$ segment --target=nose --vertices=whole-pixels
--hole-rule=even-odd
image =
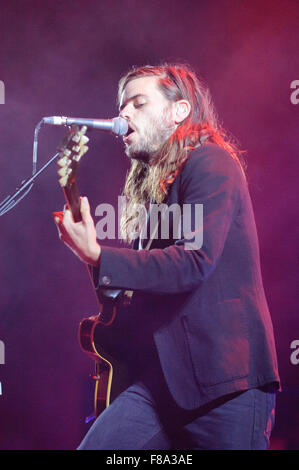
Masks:
[[[130,121],[132,117],[133,113],[132,112],[132,106],[129,105],[131,104],[128,104],[124,107],[123,107],[119,114],[119,116]]]

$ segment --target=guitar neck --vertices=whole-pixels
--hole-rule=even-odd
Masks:
[[[75,182],[70,186],[67,186],[63,188],[64,193],[67,204],[72,213],[74,221],[79,223],[82,219],[80,208],[80,193],[78,188]]]
[[[80,193],[77,184],[73,181],[72,184],[63,188],[64,195],[68,206],[72,213],[74,221],[79,223],[82,219],[80,208]],[[92,268],[87,263],[86,265],[90,280],[93,287],[93,285]],[[97,296],[96,294],[97,301],[98,300],[99,300]]]

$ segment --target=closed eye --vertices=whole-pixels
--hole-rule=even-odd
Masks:
[[[138,109],[145,105],[147,103],[135,103],[134,106],[137,110]]]

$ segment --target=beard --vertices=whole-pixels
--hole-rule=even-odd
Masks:
[[[164,144],[172,134],[176,128],[170,120],[170,113],[168,109],[164,109],[158,120],[153,118],[148,119],[147,123],[142,132],[136,129],[136,141],[126,145],[125,153],[130,158],[143,161],[143,162],[148,163],[157,155]]]

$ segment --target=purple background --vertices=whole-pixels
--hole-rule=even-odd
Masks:
[[[106,118],[117,116],[116,91],[119,77],[133,65],[166,61],[188,62],[209,86],[223,124],[240,140],[242,148],[247,150],[248,177],[259,233],[264,281],[275,330],[280,369],[284,390],[278,397],[277,419],[271,448],[299,449],[299,367],[290,363],[290,342],[299,338],[297,311],[297,243],[298,238],[297,209],[299,130],[299,107],[290,102],[290,83],[299,78],[298,46],[299,42],[299,4],[297,0],[255,1],[221,0],[214,1],[168,0],[159,1],[117,0],[52,1],[12,0],[1,3],[0,22],[0,78],[6,86],[5,104],[0,106],[0,199],[14,192],[16,186],[31,173],[33,131],[42,116],[61,115]],[[53,164],[38,180],[29,195],[9,213],[0,218],[1,243],[0,248],[0,339],[5,343],[6,361],[0,368],[3,394],[0,398],[0,449],[75,449],[88,428],[83,419],[93,410],[92,362],[80,349],[77,339],[78,326],[82,317],[97,314],[97,306],[85,267],[59,241],[50,213],[63,207],[64,199],[57,180],[57,165]],[[128,163],[123,154],[122,141],[100,132],[92,132],[89,151],[82,161],[79,178],[80,191],[89,197],[93,214],[96,206],[102,202],[115,204],[122,187]],[[44,126],[40,133],[38,159],[39,168],[55,152],[64,129]]]

